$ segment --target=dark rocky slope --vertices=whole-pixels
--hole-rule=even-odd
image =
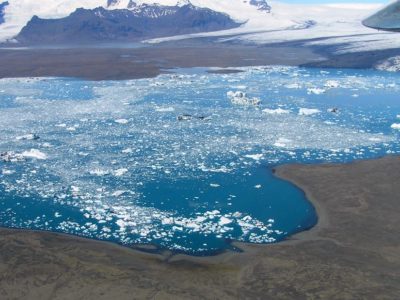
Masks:
[[[6,0],[6,2],[0,3],[0,24],[4,23],[5,21],[5,7],[9,4]]]
[[[101,7],[92,10],[80,8],[65,18],[57,19],[44,19],[34,16],[22,30],[16,38],[22,44],[68,44],[100,42],[133,42],[151,38],[162,37],[184,34],[215,31],[234,28],[242,25],[232,20],[228,15],[205,8],[200,8],[189,4],[182,6],[170,6],[144,5],[134,6],[130,9],[107,10]]]

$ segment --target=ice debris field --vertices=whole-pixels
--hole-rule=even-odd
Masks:
[[[273,176],[273,166],[285,163],[343,162],[399,153],[400,115],[400,74],[366,70],[310,69],[291,67],[253,67],[234,74],[211,74],[202,69],[180,70],[151,79],[93,82],[74,79],[52,78],[0,79],[0,226],[57,231],[129,245],[148,244],[192,254],[206,254],[232,247],[230,241],[269,243],[282,240],[294,233],[311,227],[318,221],[313,207],[295,186]]]

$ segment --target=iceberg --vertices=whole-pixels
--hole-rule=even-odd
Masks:
[[[274,109],[267,109],[269,108],[261,110],[264,112],[264,113],[276,115],[285,114],[289,114],[290,112],[291,111],[280,108]]]
[[[400,130],[400,123],[395,123],[391,125],[392,130],[393,129],[397,129]]]
[[[35,149],[32,149],[28,151],[24,151],[22,154],[23,157],[28,158],[32,158],[40,160],[44,160],[47,159],[47,155],[39,150]]]
[[[298,115],[299,114],[301,116],[306,116],[320,113],[321,111],[318,109],[302,108],[301,109],[300,107]]]
[[[261,100],[260,99],[255,97],[251,98],[247,97],[246,93],[239,91],[233,92],[235,91],[229,91],[227,94],[228,97],[232,103],[233,104],[237,105],[252,106],[257,106],[261,104]]]

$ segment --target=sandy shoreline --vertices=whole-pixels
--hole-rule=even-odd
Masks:
[[[276,175],[294,183],[304,190],[317,209],[319,220],[318,225],[312,229],[294,236],[288,241],[271,245],[238,244],[244,253],[227,252],[213,257],[193,257],[168,253],[150,254],[108,243],[53,233],[22,230],[0,229],[0,294],[5,299],[230,299],[396,299],[400,292],[400,237],[398,230],[400,223],[400,157],[387,157],[381,159],[334,165],[285,165],[277,168]]]
[[[282,65],[295,66],[315,63],[324,59],[323,55],[317,54],[311,49],[287,46],[273,47],[264,46],[212,44],[207,43],[201,44],[189,44],[178,45],[170,44],[151,46],[139,48],[72,48],[50,49],[33,48],[11,49],[0,48],[0,78],[37,77],[66,77],[81,78],[91,80],[118,80],[154,77],[172,68],[212,67],[230,68],[266,65]]]
[[[340,68],[363,69],[374,68],[375,64],[390,57],[400,55],[400,49],[391,49],[339,54],[335,53],[337,46],[305,46],[306,40],[274,44],[255,45],[253,44],[223,43],[211,38],[200,38],[181,41],[168,42],[152,45],[144,45],[140,47],[124,48],[110,46],[106,47],[94,47],[80,48],[76,46],[65,47],[41,48],[12,48],[0,47],[0,78],[39,77],[67,77],[91,80],[119,80],[155,77],[163,73],[168,69],[177,68],[207,67],[212,68],[228,68],[233,72],[235,67],[244,67],[266,65],[278,65],[325,68]],[[225,71],[215,71],[220,73]]]

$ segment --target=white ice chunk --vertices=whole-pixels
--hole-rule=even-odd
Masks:
[[[114,173],[115,176],[122,176],[128,172],[129,170],[126,168],[122,168],[115,170]]]
[[[302,108],[301,109],[300,107],[298,115],[299,114],[300,115],[305,115],[303,116],[317,114],[321,112],[319,109]]]
[[[233,222],[232,220],[227,218],[223,216],[221,216],[221,217],[218,223],[219,223],[219,225],[223,226],[229,224]]]
[[[400,71],[400,56],[393,56],[395,57],[391,57],[377,63],[375,66],[376,69],[379,70],[391,72],[396,72]]]
[[[101,176],[109,175],[110,173],[109,171],[105,170],[97,169],[93,169],[95,170],[91,170],[88,172],[92,175]]]
[[[393,123],[391,126],[392,129],[396,129],[400,130],[400,123]]]
[[[114,192],[113,191],[112,196],[117,197],[118,197],[126,193],[126,191],[124,190],[118,190]]]
[[[275,147],[286,147],[288,143],[292,142],[291,141],[290,139],[284,138],[282,138],[282,137],[278,139],[274,144]]]
[[[39,136],[35,134],[28,134],[24,135],[16,137],[17,140],[35,140],[39,139]]]
[[[321,88],[308,88],[307,91],[308,94],[313,94],[318,95],[322,94],[326,92],[326,90]]]
[[[30,158],[34,158],[39,160],[43,160],[47,159],[47,155],[39,150],[35,149],[32,149],[28,151],[24,151],[22,154],[23,157]]]
[[[174,107],[169,106],[167,107],[157,107],[156,106],[155,111],[160,112],[173,112],[175,111]]]
[[[3,176],[4,175],[11,175],[15,173],[15,171],[14,170],[4,169],[2,171]]]
[[[324,86],[327,88],[337,88],[341,85],[340,84],[338,81],[334,80],[330,80],[326,81],[326,82]]]
[[[120,118],[122,119],[118,119],[114,120],[115,122],[119,124],[124,124],[122,125],[127,124],[130,122],[126,119]]]
[[[230,91],[226,93],[231,102],[236,105],[253,106],[257,106],[261,104],[261,100],[260,99],[255,97],[251,98],[248,98],[245,92],[239,91],[233,92],[235,91]]]
[[[122,153],[126,154],[133,153],[133,149],[131,148],[125,148],[127,149],[123,149],[122,152]]]
[[[249,154],[244,156],[247,158],[248,158],[258,161],[263,158],[263,154]]]
[[[285,85],[286,88],[291,89],[300,89],[301,87],[301,85],[297,83],[291,83],[293,84],[289,84]]]
[[[282,114],[286,114],[291,113],[289,112],[291,111],[280,108],[275,109],[271,109],[265,108],[267,109],[261,110],[265,113],[270,114],[275,114],[277,115]]]
[[[71,185],[73,186],[71,186],[71,191],[74,193],[78,193],[80,190],[80,188],[76,186]]]

